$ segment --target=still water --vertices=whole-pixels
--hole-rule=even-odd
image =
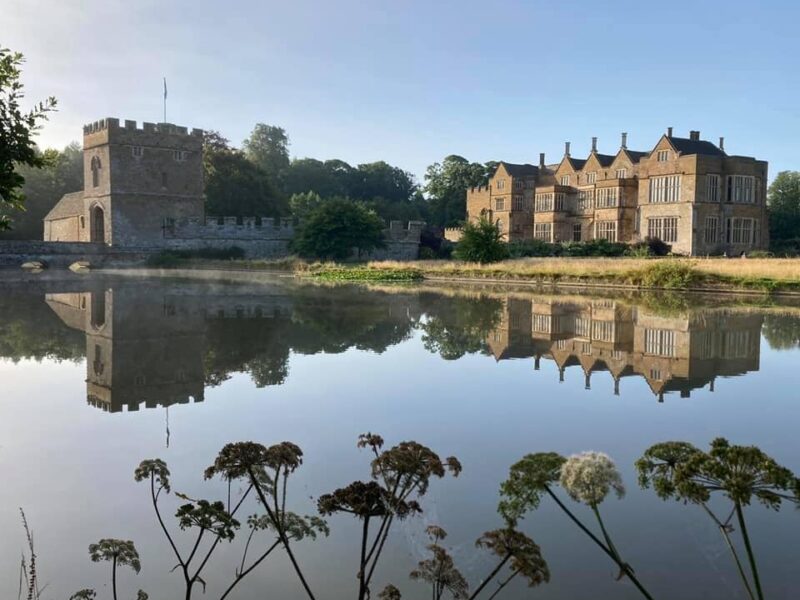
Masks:
[[[372,584],[372,598],[390,581],[408,598],[429,598],[431,589],[407,576],[427,556],[425,527],[436,523],[450,533],[444,544],[473,589],[498,561],[473,544],[484,531],[502,527],[497,511],[498,489],[510,466],[527,453],[553,451],[565,455],[587,450],[605,451],[616,461],[627,491],[623,500],[610,495],[601,508],[617,549],[656,598],[747,598],[720,532],[700,507],[662,500],[637,485],[634,462],[652,443],[682,439],[705,449],[715,436],[758,446],[792,471],[800,472],[800,309],[782,305],[763,308],[673,297],[579,296],[489,289],[322,287],[280,278],[256,284],[209,284],[151,279],[79,278],[31,284],[0,283],[0,597],[15,598],[25,540],[18,509],[23,507],[34,533],[43,598],[66,598],[80,588],[94,587],[102,598],[111,598],[109,563],[91,563],[86,547],[102,538],[133,539],[141,557],[141,573],[119,570],[120,598],[133,598],[140,587],[154,599],[183,597],[183,582],[168,544],[155,519],[146,484],[133,482],[133,471],[142,459],[161,457],[170,466],[173,490],[195,498],[226,499],[228,486],[202,477],[222,446],[231,441],[294,442],[304,450],[304,464],[290,477],[288,506],[297,513],[314,514],[318,496],[370,475],[370,451],[355,447],[358,435],[368,431],[382,434],[388,447],[407,439],[423,443],[443,457],[455,455],[465,467],[459,478],[435,479],[421,502],[424,513],[394,524]],[[532,589],[515,580],[497,598],[620,599],[641,597],[628,580],[616,581],[617,568],[547,499],[521,522],[521,529],[538,543],[551,571],[551,582]],[[780,599],[800,596],[800,513],[789,503],[778,513],[754,503],[745,510],[766,598]],[[356,598],[361,526],[343,514],[329,518],[330,537],[292,545],[318,599]],[[274,552],[229,598],[305,598],[303,591],[283,552]],[[203,573],[208,588],[195,590],[194,598],[218,598],[236,573],[246,533],[221,545]],[[182,501],[172,493],[160,502],[180,548],[189,550],[195,537],[179,530],[172,516]],[[580,518],[595,527],[591,511],[558,492]],[[263,532],[253,547],[263,547],[274,538]],[[259,509],[254,502],[243,509],[241,520]]]

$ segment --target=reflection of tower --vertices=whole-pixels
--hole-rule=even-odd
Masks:
[[[203,321],[198,311],[178,310],[170,299],[159,294],[116,293],[111,289],[99,291],[76,294],[52,294],[47,296],[47,302],[69,326],[82,329],[86,334],[87,397],[90,404],[111,412],[121,411],[124,406],[129,410],[137,410],[142,402],[149,408],[187,402],[191,399],[202,402],[204,386],[203,355],[205,346]]]

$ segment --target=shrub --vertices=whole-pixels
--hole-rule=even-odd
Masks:
[[[383,232],[384,224],[378,215],[361,204],[345,199],[329,199],[311,211],[308,217],[301,225],[290,246],[302,257],[332,260],[344,260],[349,258],[355,249],[359,254],[384,246]]]
[[[703,274],[696,270],[691,262],[680,260],[664,260],[656,261],[633,274],[632,283],[647,287],[674,289],[680,289],[689,288],[702,282]]]
[[[629,247],[626,253],[627,256],[638,257],[656,256],[661,257],[669,255],[672,249],[671,245],[667,244],[658,238],[646,237],[644,240],[633,244]]]
[[[515,241],[508,244],[509,254],[511,258],[536,257],[556,256],[559,249],[556,245],[539,240],[533,240]]]
[[[498,262],[509,257],[508,244],[503,241],[501,233],[497,225],[486,219],[482,219],[475,223],[469,222],[465,224],[461,240],[457,243],[454,253],[455,258],[463,261],[485,263]]]
[[[750,252],[745,255],[750,258],[771,258],[775,256],[771,252],[763,250],[755,250]]]

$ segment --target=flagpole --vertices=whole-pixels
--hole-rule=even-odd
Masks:
[[[167,86],[166,79],[164,76],[163,81],[164,90],[163,101],[163,117],[164,115],[163,122],[166,123],[167,121],[167,113],[166,109],[167,97]]]

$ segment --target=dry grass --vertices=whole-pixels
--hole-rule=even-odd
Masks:
[[[531,258],[511,260],[492,264],[463,263],[451,261],[420,261],[410,262],[386,261],[369,263],[373,268],[400,269],[417,268],[431,275],[448,275],[471,274],[489,277],[495,274],[504,274],[510,278],[547,275],[563,277],[596,278],[612,275],[623,276],[651,266],[657,262],[677,262],[689,265],[703,273],[725,277],[740,278],[766,278],[785,281],[800,281],[800,259],[741,259],[707,258],[678,259],[596,258],[560,258]]]

